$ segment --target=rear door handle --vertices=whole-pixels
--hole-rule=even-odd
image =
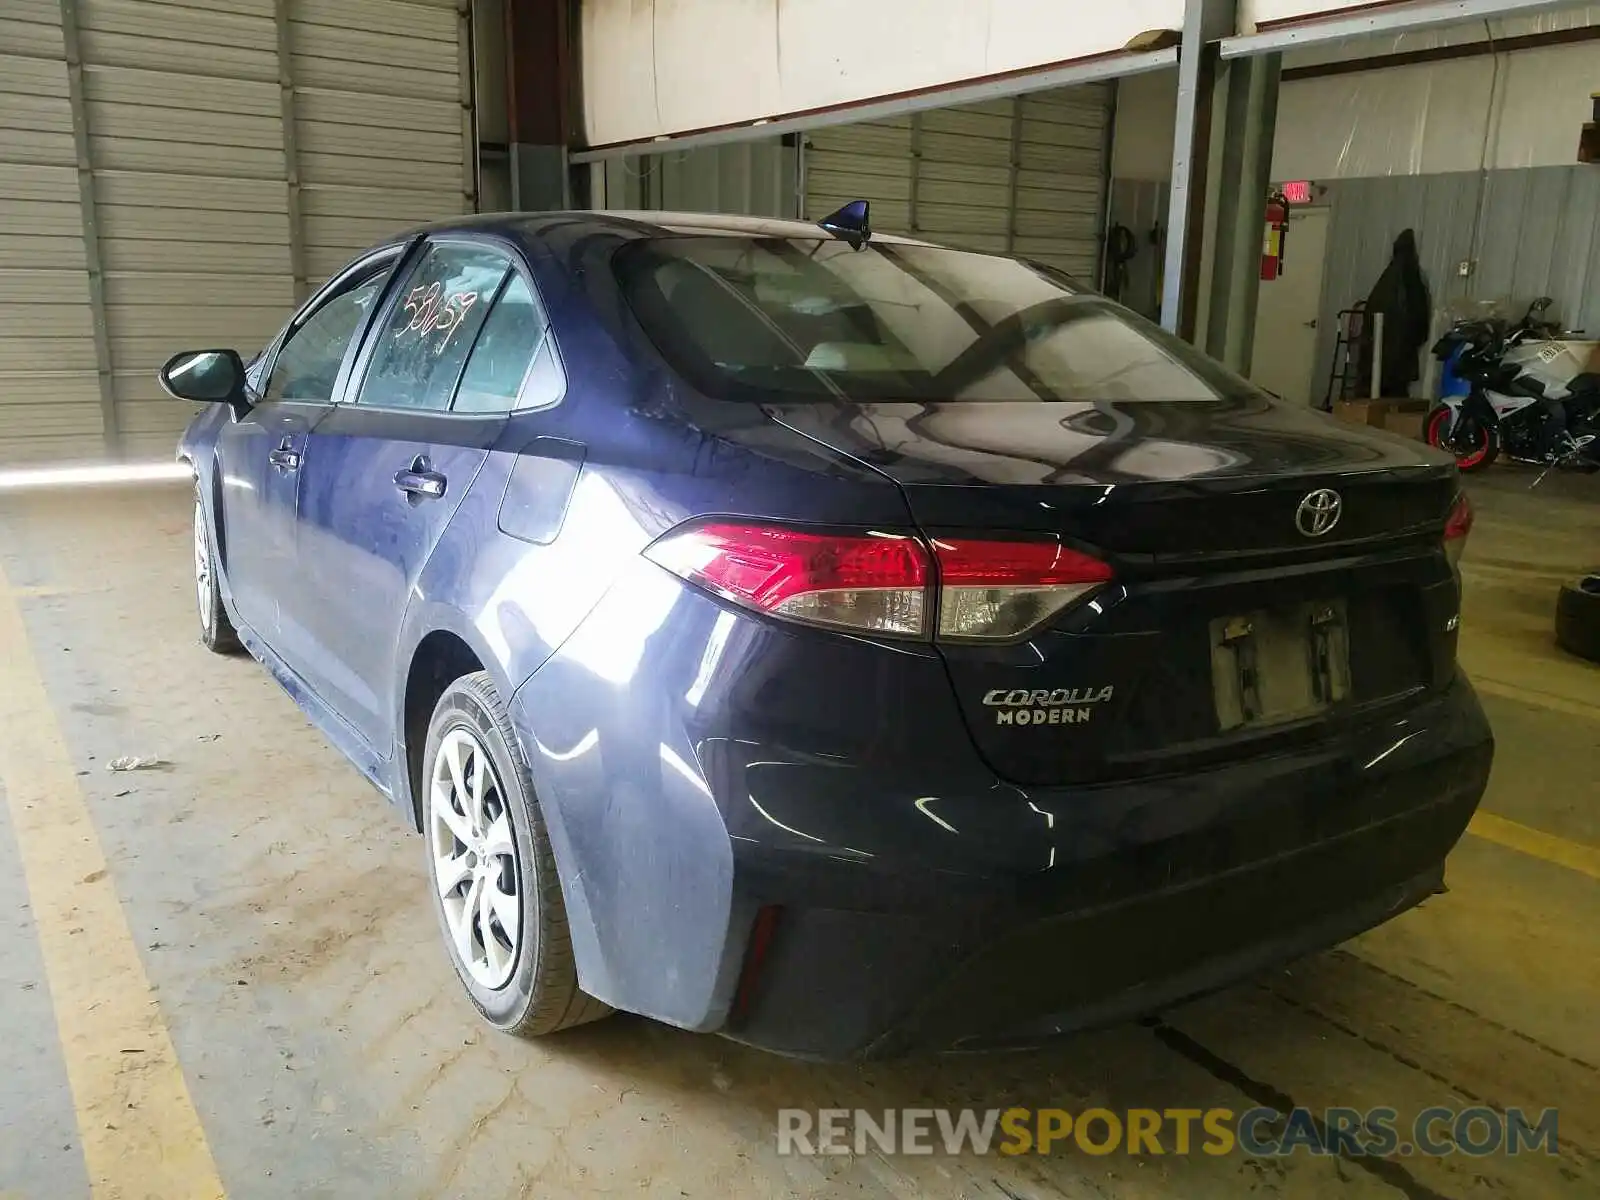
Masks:
[[[284,444],[269,452],[269,462],[275,467],[288,471],[297,470],[301,463],[301,454],[292,448],[291,444],[286,440]]]
[[[420,456],[413,461],[410,467],[396,472],[394,479],[395,485],[411,499],[434,499],[444,497],[448,478],[443,474],[432,469],[426,457]]]

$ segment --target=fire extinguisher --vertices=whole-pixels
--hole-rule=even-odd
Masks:
[[[1260,277],[1264,281],[1272,281],[1280,277],[1285,271],[1285,254],[1289,220],[1290,205],[1285,195],[1280,191],[1269,196],[1266,208],[1264,238]]]

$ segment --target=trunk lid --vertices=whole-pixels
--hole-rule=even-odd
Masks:
[[[1112,564],[1116,581],[1019,644],[942,643],[940,648],[974,741],[999,775],[1020,783],[1044,785],[1153,774],[1328,735],[1339,726],[1415,700],[1446,685],[1453,674],[1457,586],[1440,541],[1457,486],[1453,464],[1430,448],[1257,396],[1221,400],[1111,404],[1025,403],[816,403],[766,406],[778,422],[882,470],[901,485],[916,524],[930,537],[1053,535]],[[1324,489],[1337,495],[1337,518],[1324,528],[1303,506]]]

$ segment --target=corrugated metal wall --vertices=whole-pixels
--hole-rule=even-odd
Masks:
[[[189,410],[161,395],[153,373],[173,351],[197,345],[235,346],[248,356],[280,325],[295,300],[365,245],[405,226],[473,207],[466,15],[450,0],[8,0],[0,10],[0,264],[7,297],[36,296],[14,314],[0,299],[0,459],[15,461],[168,454]]]
[[[161,394],[153,374],[168,355],[187,346],[257,347],[278,323],[294,295],[288,279],[288,224],[275,25],[270,0],[240,0],[202,7],[107,0],[77,0],[88,147],[98,219],[116,422],[123,452],[138,458],[168,453],[189,412]]]
[[[1055,265],[1090,281],[1096,277],[1108,156],[1109,85],[1091,85],[921,113],[892,120],[818,129],[806,136],[806,216],[817,220],[851,198],[871,201],[873,227],[967,248],[1019,254]]]
[[[97,443],[102,425],[96,340],[91,307],[67,65],[58,0],[9,0],[0,11],[0,463],[28,460],[36,456],[61,457],[86,440]]]
[[[915,226],[912,198],[912,182],[916,151],[912,130],[923,120],[920,115],[818,129],[805,135],[805,218],[818,221],[851,199],[869,200],[871,225],[883,231],[905,233]]]
[[[307,276],[315,282],[327,277],[359,251],[399,228],[472,208],[473,158],[464,151],[472,142],[465,19],[455,0],[291,0],[289,29]]]
[[[911,234],[961,247],[1027,255],[1093,281],[1097,270],[1108,148],[1109,86],[1095,85],[939,110],[894,119],[818,129],[804,136],[804,217],[816,221],[851,198],[871,201],[873,228]],[[788,217],[799,216],[797,148],[781,139],[772,139],[606,161],[604,168],[605,208],[725,212]]]
[[[1600,339],[1600,168],[1577,166],[1340,180],[1328,182],[1325,200],[1332,208],[1322,299],[1315,396],[1322,397],[1332,357],[1338,311],[1367,296],[1388,260],[1394,238],[1405,228],[1413,228],[1433,299],[1436,329],[1443,329],[1451,302],[1502,299],[1521,305],[1542,294],[1555,298],[1551,317]],[[1474,260],[1474,271],[1464,279],[1457,274],[1458,263]]]
[[[777,137],[696,149],[606,160],[604,208],[727,213],[792,218],[798,214],[797,181],[797,149],[792,142]]]

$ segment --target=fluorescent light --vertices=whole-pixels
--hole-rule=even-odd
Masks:
[[[0,491],[187,480],[192,478],[193,470],[186,462],[153,462],[55,467],[0,469]]]

